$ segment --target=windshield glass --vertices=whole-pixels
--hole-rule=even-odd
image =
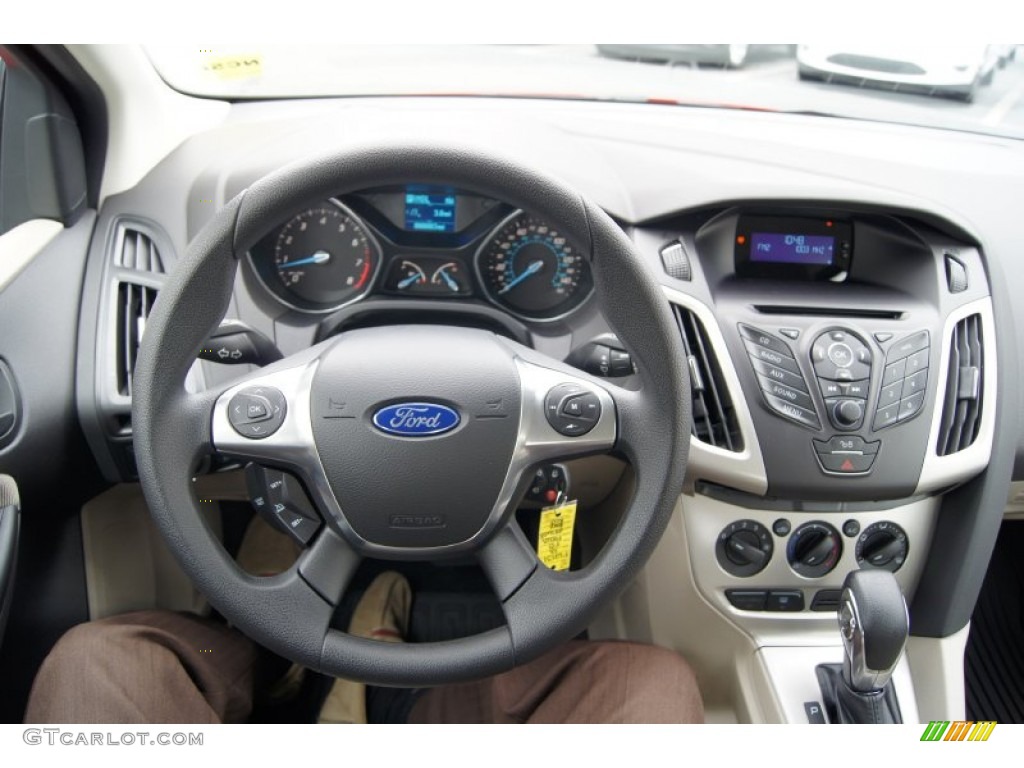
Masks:
[[[234,47],[152,46],[145,50],[167,84],[188,94],[229,99],[253,99],[336,96],[460,95],[628,101],[810,113],[938,127],[1024,138],[1024,49],[1012,44],[925,46],[908,43],[839,45],[768,44],[556,45],[269,45]]]

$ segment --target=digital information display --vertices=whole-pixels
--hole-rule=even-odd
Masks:
[[[414,190],[406,190],[404,219],[406,231],[435,232],[451,233],[455,231],[456,217],[456,194],[447,192]]]
[[[749,260],[753,262],[802,265],[831,266],[834,260],[836,238],[829,236],[756,232],[752,232],[750,238]]]

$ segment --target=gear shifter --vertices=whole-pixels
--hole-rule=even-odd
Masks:
[[[838,610],[839,626],[844,648],[844,656],[841,673],[837,665],[822,665],[818,667],[818,676],[832,722],[849,723],[898,723],[902,721],[890,678],[903,652],[909,631],[909,617],[902,591],[891,572],[880,570],[860,570],[849,573],[844,582]]]

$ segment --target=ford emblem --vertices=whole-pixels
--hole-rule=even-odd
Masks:
[[[380,430],[387,433],[408,437],[423,437],[441,434],[456,428],[460,422],[460,415],[456,410],[438,404],[419,402],[406,402],[394,404],[380,409],[373,415],[373,423]]]

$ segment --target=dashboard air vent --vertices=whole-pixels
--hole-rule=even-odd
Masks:
[[[697,440],[713,446],[736,452],[742,450],[742,441],[733,404],[725,385],[722,373],[703,324],[691,311],[674,304],[672,308],[676,319],[690,371],[692,403],[692,434]]]
[[[165,269],[162,258],[155,242],[151,237],[138,229],[126,224],[119,224],[114,246],[113,259],[114,265],[125,269],[156,274],[165,274]]]
[[[118,285],[117,306],[117,344],[116,369],[118,390],[121,395],[130,397],[132,393],[132,377],[141,340],[145,329],[145,325],[158,293],[155,288],[126,282],[122,282]]]
[[[952,334],[947,382],[937,448],[938,455],[945,456],[961,451],[973,443],[979,431],[982,404],[983,352],[982,324],[980,315],[974,314],[958,322]]]

